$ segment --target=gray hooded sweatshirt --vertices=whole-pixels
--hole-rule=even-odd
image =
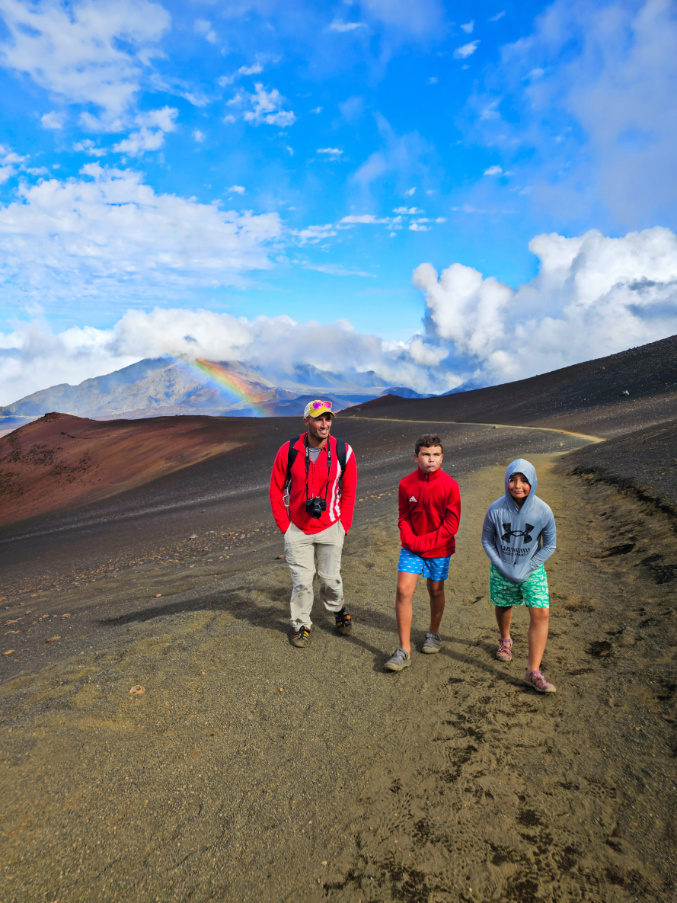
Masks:
[[[556,547],[556,531],[554,517],[549,506],[536,496],[537,480],[535,468],[527,460],[519,458],[510,464],[505,472],[505,494],[490,506],[485,516],[482,533],[482,544],[491,562],[508,581],[519,584],[527,580],[530,575],[552,555]],[[531,489],[521,508],[517,504],[508,491],[509,478],[516,473],[523,473],[530,485]]]

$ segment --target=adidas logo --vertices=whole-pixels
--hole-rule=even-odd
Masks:
[[[412,495],[409,499],[410,502],[417,502],[417,498]]]

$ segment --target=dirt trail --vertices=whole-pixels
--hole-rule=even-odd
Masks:
[[[288,573],[276,540],[240,550],[250,567],[227,575],[197,551],[184,585],[158,569],[138,567],[100,585],[100,620],[79,632],[77,608],[97,588],[72,586],[60,594],[60,611],[73,604],[72,656],[1,684],[0,795],[3,801],[1,900],[6,901],[240,901],[482,901],[614,903],[675,900],[675,530],[669,518],[604,486],[556,472],[556,456],[530,455],[539,473],[539,494],[554,507],[559,547],[548,566],[552,595],[552,628],[543,670],[559,688],[555,696],[539,697],[521,683],[526,655],[526,612],[514,617],[515,658],[507,665],[495,661],[496,633],[488,593],[488,564],[478,541],[484,510],[503,490],[503,466],[484,468],[461,478],[464,510],[442,629],[444,648],[437,657],[414,654],[412,668],[396,675],[382,669],[396,642],[394,591],[397,556],[396,485],[365,503],[346,545],[344,575],[356,630],[342,639],[316,604],[312,642],[303,652],[288,645]],[[427,626],[425,590],[420,586],[415,600],[414,637],[419,643]],[[105,616],[113,599],[127,598],[124,615]]]

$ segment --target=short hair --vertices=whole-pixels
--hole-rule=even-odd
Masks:
[[[423,434],[416,440],[415,449],[415,455],[417,455],[422,447],[426,447],[439,446],[443,453],[443,446],[439,436],[435,434]]]

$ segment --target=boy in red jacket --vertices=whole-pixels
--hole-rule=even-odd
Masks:
[[[419,574],[426,576],[430,602],[430,628],[421,649],[422,653],[438,653],[441,647],[439,631],[445,604],[444,582],[448,577],[449,560],[455,549],[455,539],[460,519],[460,492],[457,482],[441,469],[443,449],[439,436],[427,434],[420,437],[416,442],[414,458],[418,468],[399,483],[399,527],[402,546],[398,567],[396,613],[400,645],[386,663],[385,668],[390,671],[399,671],[410,665],[410,640],[414,594]]]

